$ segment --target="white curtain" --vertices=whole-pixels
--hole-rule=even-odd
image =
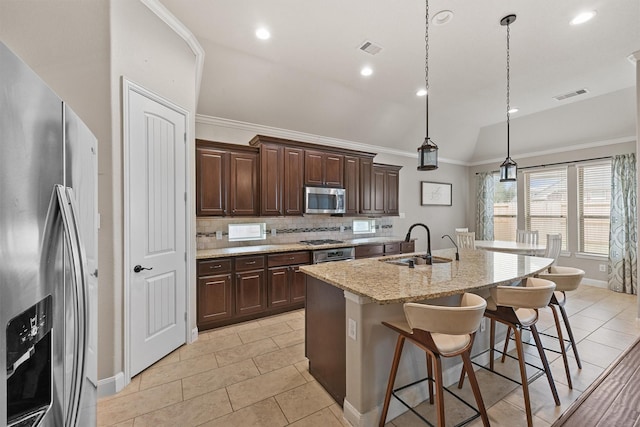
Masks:
[[[611,210],[610,223],[609,252],[609,264],[608,285],[611,290],[631,294],[637,294],[637,179],[636,156],[633,154],[617,155],[613,157],[612,169]]]
[[[485,172],[477,174],[476,199],[476,225],[475,229],[476,235],[476,239],[481,240],[494,240],[494,213],[493,209],[494,205],[494,178],[492,172]]]

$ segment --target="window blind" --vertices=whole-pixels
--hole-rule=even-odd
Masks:
[[[611,161],[605,162],[581,165],[577,167],[578,187],[578,206],[579,252],[601,255],[609,255],[609,235],[611,192]]]
[[[525,180],[525,219],[526,229],[532,231],[538,231],[540,244],[546,244],[546,235],[558,233],[562,234],[562,249],[566,251],[567,245],[567,167],[561,168],[525,171],[523,175]]]

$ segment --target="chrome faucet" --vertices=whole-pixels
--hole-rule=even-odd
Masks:
[[[427,233],[427,252],[424,257],[427,265],[432,265],[431,242],[430,229],[425,224],[421,223],[417,223],[410,226],[410,227],[405,237],[405,242],[409,242],[410,240],[412,230],[417,226],[420,226],[426,229]]]
[[[442,238],[443,239],[446,237],[450,239],[452,243],[456,248],[456,253],[455,257],[458,262],[460,260],[459,255],[459,250],[458,246],[451,236],[447,234],[443,235]]]

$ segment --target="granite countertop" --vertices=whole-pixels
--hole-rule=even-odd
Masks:
[[[198,250],[196,254],[196,259],[208,259],[221,258],[231,256],[250,255],[307,250],[328,249],[332,248],[347,247],[369,244],[404,241],[404,237],[370,237],[368,238],[358,238],[349,240],[345,240],[341,243],[336,243],[320,245],[309,245],[296,242],[285,244],[261,245],[223,248],[203,250]]]
[[[304,266],[299,267],[301,271],[334,286],[357,295],[370,298],[374,303],[385,304],[418,301],[448,296],[510,283],[542,271],[552,263],[554,259],[480,250],[460,249],[460,261],[455,261],[455,249],[434,250],[432,255],[453,259],[453,262],[431,265],[416,265],[413,270],[405,266],[386,263],[386,260],[411,257],[411,254],[396,255],[387,257],[336,262]]]

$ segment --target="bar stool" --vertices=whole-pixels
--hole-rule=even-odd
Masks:
[[[538,319],[538,309],[546,307],[549,303],[555,289],[555,284],[551,281],[538,278],[527,278],[522,286],[498,286],[491,289],[491,296],[487,300],[487,308],[484,315],[491,320],[490,329],[490,370],[494,371],[495,321],[497,321],[506,325],[509,329],[514,331],[517,352],[522,386],[528,426],[532,426],[532,417],[530,399],[521,331],[524,327],[531,330],[543,365],[542,369],[547,377],[555,403],[559,407],[560,402],[547,359],[535,324]],[[458,387],[462,388],[465,372],[469,368],[463,367]],[[518,382],[510,378],[505,377],[512,381]]]
[[[459,306],[441,306],[413,303],[404,303],[406,322],[381,322],[399,334],[396,346],[379,426],[384,426],[392,395],[424,421],[429,422],[395,394],[394,385],[404,343],[407,339],[426,352],[428,377],[410,384],[412,385],[427,379],[429,388],[429,401],[433,404],[433,382],[435,382],[438,426],[445,426],[444,397],[444,390],[448,391],[443,385],[441,357],[451,357],[460,355],[468,372],[472,390],[478,407],[477,414],[468,420],[475,419],[479,414],[485,426],[489,426],[489,421],[477,381],[470,361],[470,352],[476,332],[479,327],[487,302],[481,297],[474,294],[464,293],[461,298]],[[435,379],[432,377],[435,366]],[[463,402],[475,410],[469,403]]]
[[[556,327],[557,337],[541,332],[539,334],[559,339],[560,351],[549,348],[544,349],[562,354],[568,386],[572,390],[572,382],[566,349],[565,342],[569,342],[572,347],[578,368],[582,369],[580,358],[578,353],[575,339],[564,306],[566,302],[566,291],[572,291],[578,288],[585,273],[584,271],[576,268],[551,266],[546,273],[539,273],[539,278],[551,281],[556,284],[556,288],[548,305],[551,309]],[[561,314],[569,336],[569,340],[564,339],[557,311],[556,306],[560,309]],[[503,351],[502,362],[504,362],[509,342],[511,328],[509,328],[507,334]]]
[[[578,368],[582,369],[580,358],[578,352],[576,343],[565,308],[566,298],[565,292],[577,289],[581,282],[585,274],[583,270],[571,267],[550,266],[547,272],[538,274],[541,279],[550,280],[556,284],[556,289],[550,301],[549,306],[552,310],[562,353],[565,365],[565,370],[569,387],[572,388],[572,383],[566,354],[565,341],[557,312],[556,305],[560,310],[569,338],[577,364]]]

